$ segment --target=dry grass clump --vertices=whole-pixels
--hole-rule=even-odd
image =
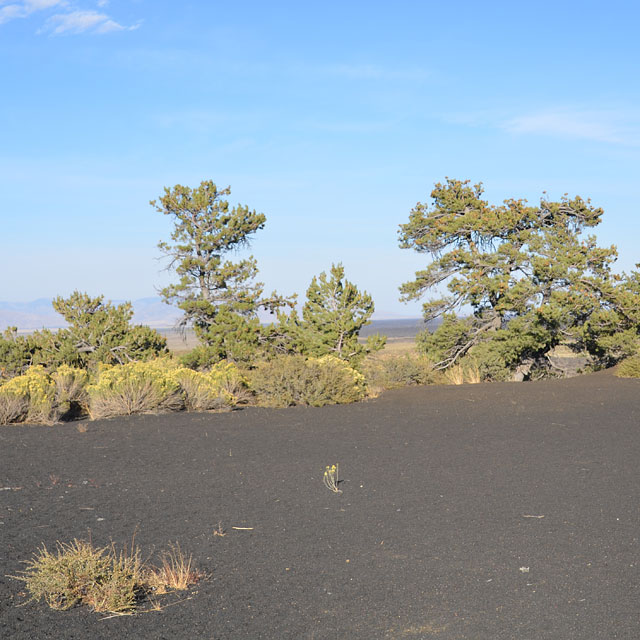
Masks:
[[[73,368],[67,365],[61,365],[50,375],[56,386],[56,401],[58,405],[58,411],[62,418],[71,418],[86,415],[88,408],[88,395],[87,388],[89,381],[89,375],[87,371],[81,369]]]
[[[173,380],[161,362],[152,361],[150,362],[136,362],[115,366],[104,366],[100,369],[97,381],[88,387],[89,401],[89,411],[92,419],[102,418],[115,416],[178,410],[185,406],[179,384]]]
[[[140,559],[140,551],[134,546],[128,551],[117,552],[113,544],[103,547],[96,547],[89,541],[75,539],[70,543],[58,542],[56,551],[52,553],[43,545],[36,553],[20,576],[13,576],[25,583],[31,599],[35,601],[44,600],[52,609],[67,610],[76,605],[87,605],[95,612],[131,613],[144,595],[149,593],[164,594],[171,590],[183,590],[198,582],[205,575],[192,567],[192,556],[186,557],[177,543],[171,546],[169,551],[161,553],[161,567],[146,567]]]
[[[270,361],[260,362],[249,374],[250,387],[256,395],[257,403],[262,406],[275,407],[286,407],[296,405],[320,406],[353,402],[363,399],[365,392],[364,377],[347,363],[332,356],[316,358],[292,355],[277,357]]]
[[[447,383],[456,385],[469,384],[476,384],[482,382],[482,376],[477,362],[470,358],[468,360],[453,366],[446,370],[444,374]]]
[[[0,388],[0,425],[7,425],[13,423],[18,423],[25,420],[29,410],[29,399],[28,395]]]
[[[149,568],[145,575],[147,585],[158,594],[166,593],[169,590],[186,590],[189,586],[197,583],[202,579],[203,574],[192,566],[192,555],[186,556],[182,551],[178,543],[171,545],[169,551],[161,552],[161,562],[160,566]]]

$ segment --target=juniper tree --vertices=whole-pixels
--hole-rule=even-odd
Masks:
[[[167,286],[159,292],[166,303],[174,304],[184,311],[181,327],[192,326],[203,346],[200,355],[209,360],[228,358],[234,360],[248,359],[260,344],[261,328],[257,313],[261,307],[273,312],[291,302],[274,293],[268,298],[262,298],[263,284],[256,281],[258,271],[256,261],[252,256],[234,262],[224,258],[229,254],[248,246],[250,237],[265,226],[266,216],[242,205],[231,207],[225,197],[231,194],[230,187],[219,190],[212,181],[202,181],[199,187],[193,189],[180,185],[164,189],[164,195],[150,203],[157,211],[173,218],[174,229],[171,235],[172,243],[160,242],[157,247],[169,258],[168,268],[175,271],[179,278],[178,283]]]
[[[12,378],[23,374],[32,363],[35,349],[34,341],[30,336],[18,335],[18,329],[14,326],[9,326],[0,336],[0,385],[3,380]]]
[[[128,362],[153,358],[166,352],[166,339],[149,327],[142,325],[132,325],[133,309],[130,302],[114,305],[110,302],[104,302],[104,296],[92,297],[85,293],[76,291],[67,298],[57,297],[52,302],[55,311],[62,315],[69,326],[56,332],[45,330],[35,332],[31,338],[35,346],[33,363],[52,367],[63,364],[85,368],[95,367],[98,363],[113,364],[124,364]]]
[[[443,324],[432,334],[422,334],[418,343],[435,360],[437,368],[447,368],[471,352],[480,360],[487,378],[518,370],[525,376],[534,368],[545,370],[551,367],[549,352],[560,343],[568,343],[576,349],[587,348],[597,363],[610,362],[625,354],[637,338],[640,318],[638,303],[625,289],[633,288],[633,280],[612,273],[611,268],[617,257],[616,247],[600,248],[593,236],[582,233],[600,223],[603,212],[578,196],[553,202],[544,195],[538,206],[531,206],[524,200],[509,199],[497,207],[482,199],[482,185],[447,178],[445,184],[437,183],[431,194],[432,208],[419,202],[411,212],[408,223],[400,225],[400,246],[428,254],[432,261],[425,269],[417,272],[414,280],[401,285],[402,300],[418,299],[432,289],[447,289],[448,293],[424,303],[425,320],[443,317]],[[614,344],[612,322],[626,332],[626,340]],[[472,310],[471,317],[461,318],[455,314],[465,307]],[[607,330],[611,349],[606,343]]]

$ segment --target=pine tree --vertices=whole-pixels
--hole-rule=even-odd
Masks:
[[[315,356],[330,354],[351,362],[356,362],[369,353],[384,348],[385,338],[378,336],[370,336],[364,345],[358,339],[361,329],[369,323],[374,310],[373,300],[367,292],[360,292],[354,284],[345,279],[343,264],[332,265],[329,277],[324,271],[318,277],[314,277],[306,293],[307,298],[302,311],[302,321],[297,323],[300,347],[303,352]]]
[[[482,199],[483,185],[448,179],[445,184],[437,183],[431,194],[433,207],[418,203],[411,213],[408,223],[400,226],[400,247],[413,249],[432,257],[429,265],[400,288],[404,300],[420,299],[429,290],[447,288],[449,294],[424,303],[425,320],[444,317],[443,325],[432,335],[422,335],[419,342],[439,368],[448,368],[470,353],[485,364],[487,377],[494,377],[500,369],[529,376],[533,370],[548,371],[552,366],[548,357],[551,350],[562,342],[577,350],[588,349],[597,365],[610,364],[627,353],[638,336],[640,302],[627,292],[634,280],[613,274],[611,268],[618,256],[615,247],[600,248],[594,236],[583,234],[600,223],[603,212],[578,196],[554,202],[543,197],[538,206],[529,206],[525,200],[508,200],[498,207]],[[612,333],[611,323],[616,323],[626,339],[608,349],[605,338]],[[465,319],[455,316],[463,308],[471,308],[473,314]]]
[[[170,259],[168,268],[173,269],[179,277],[178,283],[167,286],[159,292],[166,303],[174,304],[184,311],[182,327],[193,326],[203,346],[206,359],[214,361],[223,358],[234,360],[248,360],[260,345],[261,328],[257,313],[261,307],[273,312],[291,302],[274,293],[270,298],[262,298],[263,284],[256,281],[258,271],[256,261],[252,256],[235,262],[224,258],[229,254],[248,246],[250,237],[265,226],[266,216],[242,205],[231,208],[225,197],[231,194],[229,186],[219,191],[213,181],[203,181],[197,189],[176,185],[173,189],[165,188],[163,197],[150,203],[159,212],[173,217],[175,226],[171,236],[172,244],[160,241],[159,248]]]

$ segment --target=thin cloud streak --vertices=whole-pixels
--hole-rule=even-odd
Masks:
[[[23,0],[22,2],[9,4],[5,1],[0,1],[0,5],[7,5],[0,9],[0,24],[8,22],[14,19],[26,18],[35,12],[56,7],[67,7],[69,3],[65,0]]]
[[[541,111],[510,118],[500,125],[503,130],[516,135],[540,135],[572,139],[587,140],[611,144],[630,146],[640,146],[640,114],[628,111],[612,110],[577,110],[559,109]]]
[[[62,10],[67,9],[67,11],[57,13],[46,20],[43,27],[37,30],[38,34],[62,35],[86,33],[103,34],[112,32],[138,29],[140,23],[130,26],[125,26],[117,22],[108,15],[98,11],[77,9],[73,10],[68,0],[24,0],[7,4],[7,0],[0,0],[0,5],[6,5],[0,8],[0,24],[6,23],[12,20],[30,17],[32,14],[50,9]],[[99,0],[96,4],[100,7],[104,7],[108,4],[108,0]]]
[[[61,14],[57,14],[48,19],[40,32],[47,32],[53,35],[74,34],[83,33],[89,31],[100,34],[116,31],[131,30],[138,28],[139,24],[131,27],[126,27],[112,20],[108,15],[94,11],[75,11],[69,13]]]

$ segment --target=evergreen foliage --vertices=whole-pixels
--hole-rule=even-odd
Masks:
[[[166,340],[155,331],[143,325],[131,325],[133,311],[131,303],[127,302],[117,305],[105,301],[103,296],[91,297],[87,294],[76,291],[68,298],[57,297],[53,302],[54,309],[64,317],[70,327],[53,332],[45,330],[33,333],[32,339],[35,345],[33,363],[53,368],[63,364],[81,368],[95,368],[99,363],[108,364],[124,364],[130,362],[148,360],[166,352]]]
[[[636,378],[640,378],[640,354],[637,354],[626,359],[620,363],[615,374],[619,377]]]
[[[332,355],[352,363],[358,363],[366,354],[378,351],[384,347],[386,338],[378,335],[370,336],[363,345],[358,340],[361,329],[369,323],[374,310],[373,300],[367,292],[360,292],[354,284],[345,279],[343,264],[333,265],[329,276],[323,271],[319,277],[314,277],[306,293],[306,300],[302,312],[302,320],[294,313],[287,317],[279,316],[284,336],[290,336],[290,351],[297,351],[307,355],[318,357],[325,355]]]
[[[17,327],[8,327],[0,337],[0,383],[4,380],[9,379],[23,374],[32,363],[35,349],[34,341],[27,336],[19,336],[17,332]]]
[[[224,359],[235,361],[248,361],[259,348],[263,331],[256,313],[260,307],[273,312],[291,303],[274,292],[270,298],[262,298],[263,284],[255,281],[258,271],[255,259],[250,257],[234,262],[225,258],[228,254],[248,246],[250,237],[265,226],[266,216],[242,205],[231,208],[225,197],[231,193],[230,188],[219,190],[212,181],[204,181],[195,189],[180,185],[164,189],[164,195],[150,203],[159,212],[172,217],[175,225],[171,237],[172,243],[160,242],[158,246],[169,259],[169,268],[175,270],[180,281],[161,290],[161,296],[166,303],[176,305],[184,311],[182,326],[192,325],[205,350],[198,353],[198,358],[206,354],[209,362]]]
[[[69,327],[55,331],[44,329],[25,336],[18,336],[16,327],[9,327],[0,338],[0,381],[24,374],[31,365],[41,365],[51,370],[64,364],[73,367],[85,369],[95,368],[99,363],[110,364],[122,364],[133,361],[147,360],[167,352],[165,339],[154,330],[142,325],[132,325],[133,310],[130,302],[115,305],[104,301],[103,295],[93,298],[86,294],[75,291],[69,298],[57,297],[53,302],[54,309],[63,316]]]
[[[437,368],[446,369],[471,352],[486,379],[508,376],[525,377],[552,369],[547,355],[559,343],[569,343],[576,351],[588,350],[595,366],[607,366],[632,352],[638,340],[640,324],[640,277],[635,272],[629,277],[614,274],[611,269],[617,257],[616,247],[600,248],[593,236],[582,233],[600,223],[603,212],[578,196],[553,202],[543,197],[538,206],[529,206],[525,200],[508,200],[498,207],[482,199],[482,185],[447,178],[445,184],[437,183],[431,194],[433,207],[418,203],[411,213],[408,223],[400,226],[400,246],[430,255],[431,263],[400,288],[404,300],[420,299],[428,290],[446,288],[450,293],[424,303],[425,320],[443,316],[443,324],[431,335],[423,335],[418,343]],[[462,320],[454,314],[463,307],[471,307],[473,315]]]

